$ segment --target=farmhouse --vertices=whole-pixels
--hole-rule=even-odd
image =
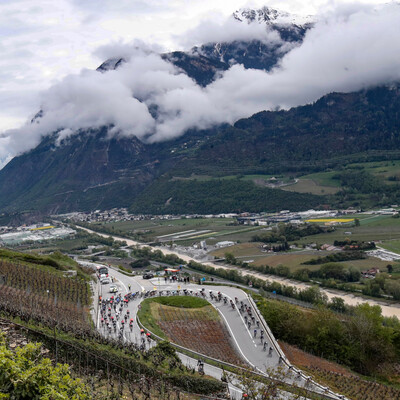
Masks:
[[[366,270],[361,272],[362,277],[365,278],[373,279],[380,272],[379,268],[372,268],[368,270]]]

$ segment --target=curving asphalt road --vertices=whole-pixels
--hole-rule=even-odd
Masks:
[[[245,292],[240,289],[226,286],[201,286],[191,283],[187,284],[176,282],[165,282],[164,277],[145,280],[140,276],[133,277],[127,276],[116,270],[111,270],[110,275],[114,277],[116,284],[123,295],[129,292],[141,292],[156,290],[164,293],[185,289],[199,295],[200,290],[204,288],[207,300],[218,310],[230,333],[232,341],[243,360],[256,371],[267,376],[269,371],[275,371],[279,370],[282,375],[281,379],[292,385],[304,387],[316,393],[322,394],[331,399],[345,399],[345,397],[338,395],[315,383],[310,378],[294,368],[288,361],[279,347],[268,327],[260,314],[256,315],[254,323],[246,324],[245,319],[246,312],[239,312],[238,307],[232,308],[229,300],[235,301],[235,296],[238,300],[238,306],[241,302],[252,309],[254,315],[258,311]],[[138,296],[135,300],[129,302],[128,306],[124,308],[122,315],[129,309],[130,317],[135,320],[133,330],[127,325],[123,330],[123,340],[146,346],[148,348],[155,344],[151,341],[143,340],[140,330],[136,322],[136,316],[142,297]],[[99,311],[96,304],[93,315],[97,327],[102,334],[117,338],[120,330],[121,318],[117,323],[117,330],[109,332],[105,325],[102,325]],[[205,364],[205,373],[218,379],[221,379],[222,372],[220,368]],[[110,297],[109,285],[102,285],[98,283],[96,289],[96,295],[105,298]],[[183,363],[193,368],[197,367],[197,360],[180,353]],[[214,293],[220,292],[229,299],[226,304],[222,301],[218,301],[210,299],[210,290]],[[241,391],[234,384],[230,384],[230,390],[232,398],[241,399]],[[264,332],[264,339],[267,343],[266,348],[260,339],[261,328]],[[80,262],[89,265],[97,265],[92,262]],[[259,328],[256,323],[257,318],[261,324]],[[290,398],[289,394],[281,396],[285,398]],[[112,315],[116,316],[113,310]]]

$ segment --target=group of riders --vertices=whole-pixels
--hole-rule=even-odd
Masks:
[[[119,334],[118,332],[119,338],[123,338],[123,333],[125,326],[129,325],[130,330],[133,331],[134,319],[130,315],[130,311],[128,307],[129,302],[135,298],[136,294],[130,292],[125,295],[119,294],[116,296],[112,296],[109,298],[104,299],[99,295],[100,318],[101,316],[100,324],[101,322],[101,327],[105,328],[110,335],[113,330],[116,334],[117,330],[117,322],[120,321]]]
[[[117,333],[117,325],[120,320],[118,336],[121,340],[124,335],[124,328],[129,325],[130,332],[133,332],[134,320],[131,316],[128,308],[129,302],[139,297],[151,297],[157,294],[160,296],[165,295],[179,295],[182,290],[168,291],[154,291],[131,292],[131,286],[129,283],[128,287],[129,291],[124,295],[120,294],[104,299],[99,295],[99,304],[101,320],[100,319],[101,326],[110,334]],[[244,322],[249,330],[254,326],[253,337],[255,338],[259,337],[264,351],[268,351],[268,355],[272,357],[273,347],[268,347],[268,343],[264,339],[264,332],[260,327],[260,321],[256,319],[250,306],[239,300],[236,296],[233,301],[219,291],[215,293],[210,290],[209,295],[210,299],[219,302],[223,301],[224,305],[229,303],[232,309],[238,308],[243,317]],[[192,295],[205,298],[208,297],[204,288],[199,291],[184,289],[182,291],[183,295]],[[150,334],[141,329],[141,346],[144,347],[147,339],[150,344]],[[199,372],[204,371],[204,364],[199,359],[198,368]]]
[[[244,314],[243,318],[245,323],[250,332],[251,327],[254,326],[253,337],[256,338],[258,334],[258,329],[260,332],[259,336],[261,344],[263,344],[263,350],[266,351],[268,350],[268,356],[272,356],[273,349],[271,346],[268,348],[268,342],[264,340],[264,330],[260,328],[260,320],[256,319],[250,306],[244,304],[242,300],[238,308],[242,314]],[[237,300],[237,298],[234,299]]]

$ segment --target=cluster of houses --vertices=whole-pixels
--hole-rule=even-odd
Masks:
[[[289,210],[285,210],[275,213],[248,213],[250,212],[236,213],[204,214],[158,215],[138,215],[130,214],[127,208],[114,208],[110,210],[97,210],[89,212],[74,212],[65,214],[53,215],[52,217],[59,219],[65,219],[74,222],[85,222],[89,223],[96,222],[111,222],[128,221],[151,220],[172,220],[185,218],[189,219],[196,218],[235,218],[239,224],[250,225],[267,225],[282,222],[289,222],[293,224],[299,223],[304,223],[304,220],[311,218],[323,218],[336,217],[340,215],[353,214],[359,211],[355,209],[341,210],[315,210],[311,209],[303,212],[292,212]]]

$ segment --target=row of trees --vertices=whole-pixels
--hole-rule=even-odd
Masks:
[[[343,247],[345,251],[346,249],[347,251],[351,250],[353,251],[364,250],[371,250],[376,248],[375,242],[371,241],[372,242],[368,242],[353,240],[347,239],[343,241],[335,240],[334,242],[334,246]],[[358,220],[359,219],[354,220],[357,222]]]
[[[151,247],[142,247],[136,246],[132,248],[132,252],[133,256],[139,259],[146,260],[151,260],[161,262],[172,265],[186,264],[186,262],[174,254],[163,254],[161,250],[152,250]]]
[[[306,224],[305,226],[299,227],[295,226],[291,224],[280,224],[276,227],[272,228],[271,232],[264,234],[257,234],[253,235],[251,240],[254,242],[275,243],[283,243],[289,241],[295,241],[300,239],[304,237],[324,233],[333,232],[335,228],[331,227],[322,227],[316,224]]]
[[[350,308],[351,313],[340,316],[327,308],[321,307],[312,312],[300,308],[283,302],[263,299],[258,295],[257,304],[264,317],[277,338],[297,346],[306,351],[346,365],[359,372],[366,374],[379,374],[379,367],[384,363],[396,363],[400,349],[400,321],[396,318],[384,318],[381,313],[381,308],[377,306],[371,306],[367,303]]]
[[[350,260],[364,259],[367,258],[363,252],[359,251],[353,251],[351,252],[348,251],[344,252],[336,252],[323,257],[320,257],[309,260],[302,263],[304,265],[315,265],[328,263],[333,262],[349,261]]]

